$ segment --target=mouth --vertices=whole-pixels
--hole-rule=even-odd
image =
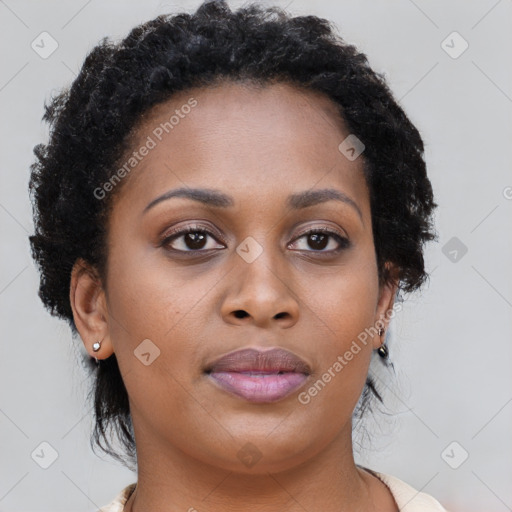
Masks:
[[[204,372],[209,379],[219,388],[247,401],[257,403],[264,403],[275,402],[284,398],[300,388],[308,379],[311,373],[311,368],[306,362],[291,352],[286,350],[277,348],[263,351],[251,348],[230,353],[218,359],[207,366]]]

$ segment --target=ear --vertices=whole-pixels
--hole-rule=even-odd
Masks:
[[[376,310],[376,314],[374,324],[377,330],[382,327],[385,330],[383,336],[384,336],[388,329],[391,318],[395,315],[391,315],[398,288],[399,281],[397,268],[390,262],[386,262],[385,266],[389,275],[393,277],[384,284],[379,287],[379,297]],[[379,348],[382,342],[381,338],[378,336],[373,337],[375,349]]]
[[[105,295],[100,279],[95,269],[79,257],[72,268],[70,288],[70,301],[75,324],[87,351],[91,356],[100,359],[106,359],[114,352],[109,333],[107,307]],[[100,349],[95,352],[92,345],[96,342],[101,343]]]

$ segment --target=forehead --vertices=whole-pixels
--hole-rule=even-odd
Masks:
[[[132,150],[136,151],[144,146],[151,147],[130,173],[121,196],[129,196],[132,205],[139,200],[148,202],[160,193],[175,187],[205,187],[230,191],[231,195],[258,196],[271,197],[279,201],[281,195],[313,188],[335,187],[356,199],[362,210],[368,201],[362,158],[351,161],[340,152],[338,146],[350,133],[339,113],[336,104],[322,93],[301,88],[285,83],[277,83],[261,86],[248,83],[229,82],[210,87],[189,89],[175,94],[169,100],[154,107],[143,116],[137,126],[132,139]]]

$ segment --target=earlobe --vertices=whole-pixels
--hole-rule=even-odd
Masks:
[[[383,335],[387,332],[391,318],[395,315],[392,314],[399,282],[396,270],[390,262],[386,262],[386,267],[389,273],[389,275],[394,276],[381,285],[379,292],[379,299],[377,305],[375,321],[375,326]],[[375,340],[375,348],[377,349],[383,345],[384,341],[379,333],[379,335]]]
[[[93,267],[80,258],[75,263],[71,272],[70,293],[70,302],[73,313],[74,321],[81,338],[88,353],[93,357],[100,359],[108,358],[114,351],[109,335],[108,322],[108,313],[106,305],[105,294],[99,276]]]

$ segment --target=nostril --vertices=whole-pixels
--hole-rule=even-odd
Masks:
[[[238,310],[234,313],[237,318],[243,318],[248,315],[245,311],[242,310]]]
[[[283,313],[279,313],[275,315],[275,318],[277,319],[288,316],[286,312],[281,312]]]

